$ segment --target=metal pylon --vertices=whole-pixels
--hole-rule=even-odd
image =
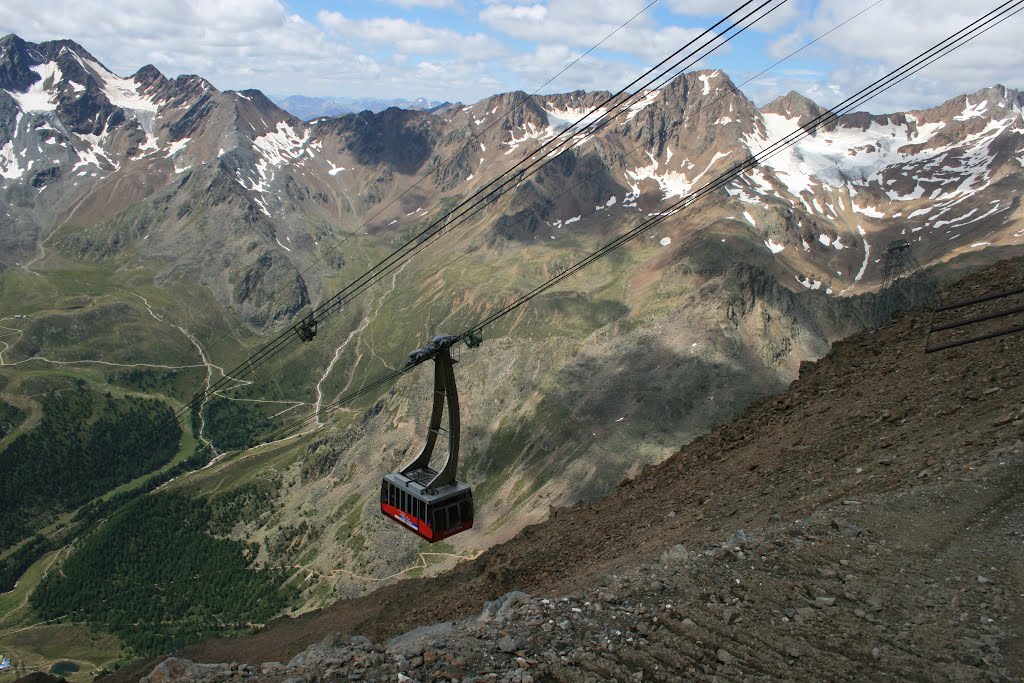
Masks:
[[[875,317],[875,325],[876,329],[888,324],[897,307],[898,297],[902,294],[906,295],[911,284],[924,287],[928,298],[934,298],[934,288],[924,273],[913,254],[911,246],[904,238],[889,243],[883,255],[882,272],[882,282],[876,302]]]

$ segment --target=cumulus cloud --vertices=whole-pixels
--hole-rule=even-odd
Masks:
[[[638,69],[620,61],[595,57],[578,63],[541,90],[546,93],[562,92],[579,89],[617,91],[634,80],[638,74]],[[532,92],[561,71],[576,58],[577,53],[564,45],[540,45],[530,52],[517,54],[505,60],[504,66],[519,79],[515,88]]]
[[[372,79],[381,71],[373,58],[359,54],[343,44],[328,40],[321,29],[297,15],[288,12],[279,0],[231,0],[210,3],[203,0],[149,0],[143,4],[133,0],[107,0],[101,2],[72,2],[65,0],[41,0],[31,3],[9,3],[0,17],[0,33],[15,33],[30,41],[70,38],[76,40],[116,73],[127,74],[150,62],[171,77],[184,72],[201,74],[220,88],[284,90],[300,80],[326,87],[330,81]]]
[[[109,68],[124,76],[151,62],[169,76],[192,72],[204,76],[220,89],[258,88],[270,93],[311,95],[457,98],[469,95],[482,96],[501,89],[501,83],[489,74],[489,61],[503,55],[501,43],[481,33],[466,35],[449,29],[428,27],[418,22],[385,17],[352,21],[338,12],[322,13],[317,22],[290,12],[280,0],[226,0],[218,3],[201,0],[108,0],[100,2],[60,0],[41,0],[35,3],[11,3],[0,17],[0,34],[15,33],[33,42],[70,37],[84,46]],[[454,4],[437,0],[397,0],[401,3],[442,7]]]
[[[673,12],[682,15],[721,18],[732,14],[741,5],[735,0],[669,0],[668,5]],[[755,30],[765,32],[776,31],[806,12],[805,7],[809,3],[802,0],[791,0],[774,8],[753,26]],[[737,12],[733,19],[743,16],[762,3],[758,2],[752,6]],[[753,16],[759,16],[773,6],[769,5]]]
[[[802,84],[806,93],[814,92],[823,98],[822,104],[831,104],[826,97],[838,101],[855,92],[873,79],[904,63],[995,7],[995,3],[980,8],[977,3],[961,3],[948,0],[904,0],[899,3],[884,3],[825,38],[814,49],[815,56],[832,66],[820,81]],[[920,75],[901,83],[866,107],[873,112],[894,111],[935,105],[950,97],[998,83],[1017,88],[1024,87],[1024,48],[1020,40],[1020,15],[991,30],[925,69]],[[813,36],[823,33],[859,10],[846,0],[821,0],[813,14],[777,40],[770,49],[776,56],[784,53]]]
[[[654,27],[648,17],[641,15],[624,27],[620,27],[640,12],[646,4],[629,0],[612,3],[595,3],[576,0],[553,0],[548,4],[520,4],[494,3],[480,12],[480,20],[495,30],[516,39],[548,45],[577,47],[582,51],[602,41],[601,49],[639,57],[648,62],[656,62],[700,35],[705,29],[676,26]]]
[[[517,39],[552,45],[567,45],[577,47],[590,47],[616,32],[602,44],[602,48],[643,58],[649,62],[658,61],[700,35],[709,26],[705,15],[723,17],[736,9],[736,3],[705,0],[696,3],[680,0],[670,4],[677,13],[691,16],[684,24],[657,25],[649,11],[643,11],[649,3],[638,0],[622,0],[618,2],[596,3],[591,0],[551,0],[545,4],[541,2],[529,3],[493,2],[480,12],[480,20],[495,30]],[[757,30],[771,30],[791,19],[795,9],[788,3],[755,24],[751,20],[763,13],[759,12],[742,22],[753,25]],[[739,20],[751,11],[753,6],[732,17],[733,21]],[[628,20],[628,25],[619,29]]]
[[[736,9],[737,0],[666,0],[642,13],[649,0],[478,0],[476,6],[462,0],[392,0],[347,14],[329,9],[300,16],[283,0],[103,0],[38,0],[6,3],[0,17],[0,33],[14,32],[31,41],[68,38],[78,41],[115,72],[126,75],[151,62],[169,76],[196,72],[223,89],[259,88],[269,93],[347,96],[418,97],[467,101],[510,89],[534,90],[614,30],[615,34],[545,89],[616,89],[697,36],[714,20]],[[903,0],[883,3],[744,89],[760,104],[793,88],[829,107],[870,80],[871,73],[883,73],[986,11],[974,4],[941,0]],[[1021,14],[868,105],[872,112],[933,105],[951,96],[997,83],[1024,88],[1024,45],[1019,39]],[[829,29],[876,0],[792,0],[704,63],[690,65],[724,67],[738,84],[762,66]],[[422,12],[431,9],[429,25],[404,12]]]
[[[392,47],[403,53],[417,55],[439,55],[452,53],[476,57],[495,55],[502,50],[501,45],[492,38],[481,33],[467,35],[445,28],[437,28],[400,18],[383,17],[364,19],[351,19],[336,11],[320,10],[317,15],[318,22],[333,35],[371,45]]]
[[[423,7],[433,9],[442,9],[456,6],[455,0],[387,0],[392,4],[402,7],[404,9],[411,9],[415,7]]]

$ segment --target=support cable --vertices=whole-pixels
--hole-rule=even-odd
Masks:
[[[672,204],[669,208],[603,246],[564,271],[526,293],[510,304],[492,314],[458,336],[464,339],[481,333],[484,328],[516,310],[552,287],[663,221],[671,215],[725,186],[745,171],[787,149],[809,135],[902,82],[943,57],[962,47],[1020,12],[1024,7],[1024,0],[1009,0],[982,16],[846,99],[831,110],[820,115],[705,185],[694,193]],[[356,399],[376,387],[391,381],[414,367],[414,363],[382,377],[356,392],[345,395],[317,412],[317,416],[330,412]],[[309,416],[276,430],[268,438],[275,439],[314,417]]]
[[[456,217],[461,219],[474,209],[478,212],[522,179],[522,171],[515,170],[546,147],[556,143],[563,152],[565,145],[582,132],[576,128],[608,103],[621,96],[651,73],[709,34],[713,35],[702,45],[668,67],[675,68],[681,63],[698,55],[695,61],[702,59],[748,28],[740,23],[768,6],[774,5],[753,21],[759,20],[785,3],[788,0],[766,0],[730,25],[720,34],[714,34],[713,30],[757,0],[747,0],[742,5],[641,76],[597,106],[559,134],[497,178],[479,189],[467,199],[398,248],[332,297],[319,305],[307,319],[313,323],[321,321],[393,271],[431,240],[446,234],[453,213],[471,202],[471,206]],[[176,421],[203,403],[212,395],[247,372],[253,373],[265,362],[295,341],[295,330],[289,327],[202,392],[198,393],[173,416]],[[545,159],[543,164],[531,163],[528,168],[536,167],[534,174],[551,159]],[[630,98],[626,97],[617,107],[630,106]],[[603,113],[604,125],[610,120]],[[709,47],[719,40],[724,40],[720,44]],[[734,34],[727,35],[738,28]]]

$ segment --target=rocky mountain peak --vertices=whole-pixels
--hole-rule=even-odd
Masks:
[[[68,39],[61,39],[57,40],[43,42],[38,45],[40,51],[44,59],[55,60],[59,58],[63,53],[67,52],[72,53],[82,59],[92,61],[102,66],[99,61],[87,50],[75,41]]]
[[[167,80],[165,76],[152,64],[147,64],[139,69],[131,78],[142,87],[158,87],[164,84]]]
[[[184,74],[177,76],[174,80],[175,88],[181,91],[202,92],[219,92],[216,87],[206,79],[201,76],[194,74]]]
[[[976,104],[984,101],[994,109],[1013,110],[1020,112],[1024,107],[1024,92],[1006,87],[1000,84],[996,84],[979,90],[967,99]]]
[[[32,71],[31,67],[39,63],[40,59],[38,53],[33,54],[32,46],[15,34],[10,34],[0,39],[0,88],[21,92],[27,90],[35,83],[41,79],[40,75]]]
[[[228,94],[233,94],[247,103],[263,114],[272,116],[274,121],[282,120],[286,121],[292,126],[296,126],[301,125],[301,121],[282,109],[260,91],[255,89],[247,89],[239,91],[228,91]]]
[[[816,119],[827,111],[808,98],[795,91],[791,91],[785,95],[777,98],[761,109],[762,113],[768,113],[780,115],[788,119],[796,119],[799,126],[803,125],[812,120]]]

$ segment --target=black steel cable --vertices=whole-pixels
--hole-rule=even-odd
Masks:
[[[859,91],[842,102],[832,110],[820,115],[707,184],[696,192],[676,202],[667,209],[592,253],[573,266],[543,283],[518,299],[457,336],[464,339],[473,334],[478,334],[488,325],[507,315],[562,281],[698,200],[727,185],[743,172],[787,149],[800,140],[889,89],[1024,10],[1024,0],[1009,0],[996,8]],[[410,365],[382,377],[359,391],[345,396],[317,411],[316,416],[329,412],[365,394],[370,389],[393,380],[416,365]],[[274,438],[308,421],[309,416],[273,432]]]
[[[440,236],[448,229],[452,214],[475,199],[471,207],[456,218],[461,219],[473,209],[480,210],[521,180],[522,171],[516,172],[518,167],[552,144],[563,146],[581,132],[575,127],[669,61],[756,0],[747,0],[742,5],[653,67],[615,94],[608,98],[545,144],[498,177],[480,188],[460,204],[399,247],[365,273],[314,309],[311,314],[313,322],[319,322],[390,273],[403,261],[419,250],[426,241]],[[235,380],[235,376],[244,376],[247,369],[253,375],[256,369],[286,346],[294,342],[295,327],[290,327],[234,368],[224,373],[223,377],[202,392],[198,392],[189,402],[175,413],[176,421]],[[754,21],[759,20],[788,0],[765,0],[761,4],[729,26],[723,34],[716,34],[699,49],[703,49],[737,27],[743,21],[770,4],[778,3]],[[675,68],[683,61],[698,53],[696,49],[670,67]],[[726,38],[722,45],[749,28],[745,26],[733,35]],[[528,168],[536,167],[534,174],[549,161],[538,164],[535,160]],[[628,98],[616,107],[631,106]],[[605,119],[605,124],[618,114]],[[708,54],[720,46],[709,49]],[[696,58],[702,59],[706,54]]]
[[[822,39],[881,3],[884,0],[876,0],[872,4],[868,5],[827,31],[819,35],[736,86],[738,90]],[[581,187],[608,168],[605,162],[599,168],[562,192],[547,199],[542,199],[542,203],[555,207],[555,201]],[[502,237],[499,233],[467,247],[462,254],[448,261],[439,270],[444,270],[473,252]],[[428,279],[436,275],[436,271],[432,271],[415,283],[383,300],[380,305],[392,302],[416,288]],[[708,106],[723,99],[729,93],[723,93],[715,97],[701,101],[700,105],[692,112],[696,114]],[[612,155],[614,160],[623,160],[640,149],[644,145],[640,144],[621,154]],[[530,215],[525,215],[511,222],[508,227],[515,226],[529,219]],[[437,242],[431,242],[431,246]]]
[[[532,94],[522,96],[510,106],[508,110],[480,132],[471,134],[467,142],[441,162],[442,166],[455,158],[459,153],[520,108],[532,97],[561,76],[661,0],[651,0],[649,3],[564,67],[556,74],[535,89]],[[247,359],[231,370],[224,372],[222,378],[213,386],[196,395],[182,408],[175,412],[175,420],[179,420],[186,412],[190,412],[196,402],[205,403],[208,397],[223,389],[224,385],[232,381],[239,381],[233,377],[248,366],[254,376],[255,370],[264,358],[274,355],[284,346],[281,342],[289,342],[295,326],[291,326],[276,338],[267,343]],[[412,184],[357,226],[354,231],[315,258],[299,275],[303,275],[334,251],[360,229],[366,226],[396,202],[421,183],[435,171],[423,174]],[[215,344],[229,336],[225,333],[211,343]]]
[[[318,322],[393,271],[414,254],[452,229],[452,216],[456,211],[463,210],[456,218],[455,228],[462,225],[519,183],[537,173],[579,135],[592,136],[633,104],[634,95],[620,102],[580,129],[575,128],[610,102],[624,93],[625,88],[596,106],[587,114],[498,177],[490,182],[404,244],[333,297],[322,304],[312,313],[313,319]],[[761,20],[788,0],[768,0],[737,21],[743,21],[773,2],[778,3],[753,21]],[[720,45],[707,49],[711,41],[700,47],[706,51],[691,62],[691,66],[750,27],[743,26]],[[694,51],[668,68],[667,72],[677,68],[684,61],[696,55]],[[540,151],[555,143],[557,148],[539,156]],[[521,164],[533,160],[525,169],[516,170]],[[626,87],[631,88],[642,80],[643,75]],[[664,75],[662,74],[649,81],[648,85]],[[714,37],[712,41],[724,37],[724,33]],[[729,27],[728,31],[741,25],[737,23]]]
[[[191,400],[164,422],[154,428],[144,437],[139,439],[137,443],[144,441],[148,436],[176,423],[196,409],[201,410],[209,398],[225,388],[227,384],[238,381],[235,376],[244,374],[244,370],[248,369],[254,376],[257,368],[294,341],[292,335],[295,331],[295,327],[290,327],[234,368],[226,372],[222,371],[222,377],[201,392],[197,392]],[[390,256],[327,301],[314,310],[314,322],[320,320],[315,315],[318,311],[325,316],[340,308],[345,303],[395,270],[398,266],[398,262],[390,264],[388,269],[375,275],[369,279],[365,279],[380,265],[387,262],[397,255],[406,260],[419,249],[426,240],[422,240],[417,244],[417,240],[447,219],[443,217],[393,252]],[[597,106],[540,148],[542,149],[569,133],[568,142],[581,132],[574,129],[597,111],[641,81],[648,75],[708,34],[757,0],[747,0],[735,10],[717,22],[641,76]],[[705,55],[697,58],[698,60],[717,49],[748,28],[740,23],[774,2],[778,2],[753,22],[759,21],[788,0],[764,0],[761,4],[732,24],[720,34],[716,34],[702,46],[676,62],[669,69],[676,68],[684,61],[711,45],[717,40],[724,38],[722,43],[708,49]],[[532,156],[526,157],[502,175],[521,175],[521,173],[512,174],[515,168],[529,159],[535,159],[530,167],[536,166],[536,155],[539,150],[535,150]],[[469,197],[484,195],[486,189],[500,180],[501,175]],[[624,106],[621,101],[618,105],[627,107],[631,104],[627,96]],[[347,298],[339,298],[347,290],[352,290]],[[739,26],[740,30],[729,37],[728,33]],[[605,119],[605,125],[611,120],[619,114],[615,114]],[[544,161],[534,172],[538,171],[549,161]],[[511,182],[507,181],[501,187],[507,189]],[[520,180],[513,177],[512,181],[517,185]],[[496,190],[492,190],[488,195],[493,195]],[[607,116],[607,110],[601,117]],[[318,411],[315,415],[319,415],[323,411]],[[548,158],[554,154],[549,152]],[[478,200],[476,206],[482,203]],[[450,211],[447,220],[450,221]],[[442,230],[435,230],[440,234]]]
[[[483,328],[508,314],[571,275],[613,250],[663,221],[670,215],[726,185],[743,172],[791,146],[814,130],[830,124],[846,113],[893,87],[932,63],[1009,18],[1024,8],[1019,6],[1024,0],[1009,0],[1002,5],[898,68],[845,100],[832,110],[816,117],[796,130],[709,183],[695,193],[681,199],[662,212],[599,249],[564,271],[538,286],[505,308],[493,314],[467,332],[480,332]],[[982,31],[982,25],[996,21]],[[1006,8],[1011,6],[1018,7],[1012,12]]]

